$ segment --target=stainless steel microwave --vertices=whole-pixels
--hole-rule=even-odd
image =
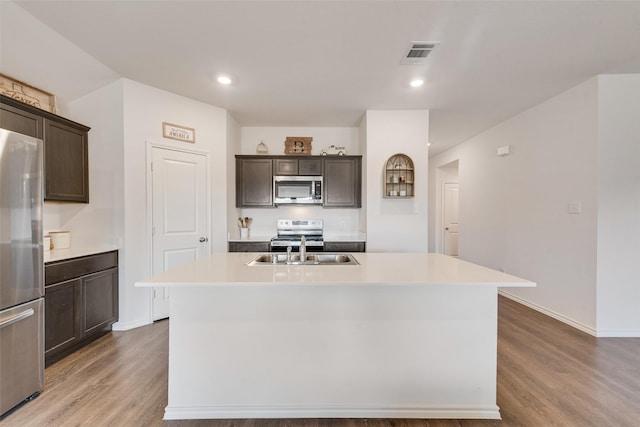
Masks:
[[[322,205],[322,176],[273,176],[273,190],[274,202],[276,205],[291,204],[313,204]]]

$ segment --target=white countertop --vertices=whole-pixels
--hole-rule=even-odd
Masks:
[[[94,244],[92,245],[74,245],[67,249],[56,249],[49,251],[44,251],[44,261],[45,263],[64,260],[79,257],[90,255],[117,250],[120,248],[118,246],[110,244]]]
[[[269,265],[249,266],[245,264],[259,254],[253,253],[217,253],[192,263],[177,267],[136,283],[137,287],[169,286],[244,286],[269,285],[273,286],[362,285],[382,285],[386,286],[407,285],[427,285],[521,287],[534,287],[535,283],[530,281],[457,259],[439,254],[428,253],[352,253],[361,265]]]

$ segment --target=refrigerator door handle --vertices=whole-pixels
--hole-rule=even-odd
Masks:
[[[29,317],[35,314],[34,310],[32,309],[28,309],[23,312],[13,316],[6,319],[0,320],[0,328],[2,328],[11,325]]]

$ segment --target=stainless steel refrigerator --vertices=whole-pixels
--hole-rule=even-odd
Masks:
[[[32,399],[40,393],[44,385],[44,277],[42,216],[43,212],[43,144],[41,140],[5,130],[0,128],[0,418],[25,401]]]

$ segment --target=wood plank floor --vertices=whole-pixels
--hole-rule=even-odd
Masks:
[[[40,397],[20,408],[0,421],[1,426],[22,427],[63,426],[264,427],[426,427],[517,426],[640,427],[640,338],[595,338],[505,298],[499,296],[498,371],[498,400],[503,420],[377,420],[372,419],[228,420],[162,421],[167,395],[168,320],[126,332],[113,332],[46,369],[46,389]]]

